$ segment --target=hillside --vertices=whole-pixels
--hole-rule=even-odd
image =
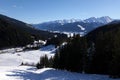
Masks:
[[[120,77],[120,67],[119,69],[120,65],[119,63],[120,59],[120,23],[118,20],[117,22],[113,22],[104,26],[98,28],[94,30],[86,35],[88,41],[89,47],[89,49],[92,49],[88,51],[90,52],[88,53],[94,54],[92,63],[92,67],[91,69],[93,73],[102,73],[107,74],[105,73],[115,76]],[[97,65],[96,66],[96,67],[93,66]]]
[[[87,38],[94,41],[98,38],[101,36],[99,35],[103,35],[108,34],[109,37],[109,34],[113,36],[117,36],[119,39],[120,26],[120,21],[114,21],[108,24],[95,29],[96,30],[94,30],[90,32],[86,35]]]
[[[37,69],[36,67],[30,66],[18,66],[23,62],[25,64],[34,65],[39,61],[40,57],[40,56],[44,56],[45,54],[49,57],[53,56],[54,55],[53,50],[55,50],[54,46],[49,45],[49,46],[44,47],[39,50],[37,50],[22,52],[14,53],[14,54],[9,52],[9,53],[4,54],[0,54],[0,73],[1,71],[0,76],[1,74],[0,80],[120,80],[120,79],[113,79],[108,77],[110,76],[106,75],[102,75],[90,74],[84,74],[72,72],[69,72],[65,70],[59,70],[52,68],[47,68]]]
[[[6,17],[8,16],[0,15],[0,49],[9,47],[24,46],[27,44],[31,43],[32,42],[34,41],[32,40],[39,40],[37,39],[45,40],[54,36],[54,35],[58,35],[58,37],[63,36],[61,37],[66,37],[66,35],[64,35],[56,33],[52,33],[45,31],[43,31],[35,29],[30,25],[26,23],[16,20],[12,18]]]
[[[113,23],[113,22],[111,23],[106,25],[98,28],[94,30],[86,35],[82,37],[78,36],[80,35],[75,35],[71,38],[70,38],[68,43],[63,47],[58,50],[60,51],[55,54],[55,55],[53,67],[57,69],[61,69],[76,72],[81,72],[93,74],[106,74],[110,76],[111,77],[117,78],[120,77],[120,42],[120,22]]]

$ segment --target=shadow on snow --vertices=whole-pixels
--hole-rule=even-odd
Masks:
[[[115,79],[111,79],[107,76],[99,75],[92,74],[94,75],[90,74],[85,74],[73,73],[65,71],[50,69],[46,70],[42,72],[40,71],[43,69],[38,70],[34,68],[30,68],[30,69],[29,68],[26,70],[19,70],[9,71],[13,73],[11,74],[7,74],[7,76],[14,77],[16,77],[17,79],[17,77],[24,80],[113,80]],[[26,71],[29,70],[30,70],[30,71]]]

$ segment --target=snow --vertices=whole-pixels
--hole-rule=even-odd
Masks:
[[[39,25],[38,26],[42,24],[48,24],[48,25],[52,23],[56,23],[54,24],[58,23],[62,25],[70,23],[80,22],[89,23],[95,22],[104,23],[106,24],[111,22],[115,19],[113,19],[108,16],[101,16],[103,17],[99,17],[95,18],[97,17],[91,17],[86,19],[80,20],[82,19],[73,19],[75,18],[71,19],[68,19],[58,20],[45,22],[36,24],[33,24],[33,26]]]
[[[85,28],[80,25],[76,25],[82,30],[85,30]]]
[[[108,23],[112,22],[114,20],[108,16],[104,16],[102,17],[97,17],[99,18],[92,17],[84,20],[85,23],[90,23],[94,22],[107,24]]]
[[[40,49],[42,51],[53,52],[57,49],[55,49],[55,45],[50,45],[46,46]]]
[[[0,50],[0,53],[7,53],[7,52],[11,53],[15,53],[17,51],[18,52],[23,51],[24,48],[20,47],[16,47],[18,48],[12,48]]]
[[[83,74],[71,72],[61,70],[57,70],[52,68],[45,68],[37,70],[35,67],[28,66],[24,66],[8,67],[1,67],[0,65],[0,73],[1,71],[0,76],[1,74],[0,79],[1,80],[120,80],[120,79],[110,79],[108,76],[104,75],[88,74]]]
[[[54,45],[50,45],[48,46],[47,46],[43,48],[39,49],[41,50],[36,50],[21,52],[12,53],[10,52],[11,53],[6,53],[0,54],[0,66],[17,66],[21,64],[23,61],[23,63],[32,64],[36,64],[39,60],[41,56],[47,55],[49,59],[51,56],[54,56],[54,54],[52,54],[52,51],[56,50],[55,49]]]
[[[120,79],[111,79],[106,75],[87,74],[76,73],[74,72],[70,72],[63,70],[58,70],[51,68],[36,69],[36,67],[32,66],[20,66],[21,62],[32,64],[34,63],[34,64],[38,62],[40,57],[40,56],[44,56],[45,54],[49,57],[53,56],[55,54],[50,54],[55,50],[55,46],[53,45],[47,45],[49,46],[45,46],[39,50],[35,50],[23,52],[19,52],[13,53],[9,52],[8,54],[8,52],[3,54],[0,54],[0,80],[120,80]],[[66,42],[62,44],[64,45],[68,43],[66,43]]]
[[[74,19],[70,19],[66,20],[68,19],[58,20],[46,22],[44,23],[60,23],[62,25],[69,23],[80,22],[82,20],[78,19],[76,19],[72,18]]]

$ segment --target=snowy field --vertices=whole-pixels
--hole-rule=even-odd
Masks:
[[[107,76],[99,75],[92,74],[94,75],[89,74],[85,74],[73,73],[66,71],[57,70],[50,68],[45,68],[37,70],[35,67],[25,66],[19,66],[9,67],[1,66],[0,69],[0,80],[120,80],[120,79],[111,79]]]
[[[23,52],[11,53],[6,53],[0,54],[0,66],[17,66],[21,64],[22,62],[28,64],[35,64],[39,61],[41,56],[47,55],[49,57],[53,56],[55,54],[51,52],[54,52],[55,49],[53,45],[48,45],[50,46],[47,46],[43,48],[42,48],[39,50],[27,51]]]
[[[8,53],[0,54],[0,80],[120,80],[120,79],[111,79],[107,76],[103,75],[87,74],[74,73],[66,71],[56,70],[51,68],[47,68],[39,69],[39,70],[34,67],[30,66],[21,66],[19,65],[23,62],[24,63],[31,64],[35,64],[39,61],[40,57],[40,56],[44,56],[45,54],[49,57],[53,56],[55,54],[53,53],[55,49],[53,45],[51,45],[46,47],[39,49],[41,50],[36,50],[23,52],[13,53]]]

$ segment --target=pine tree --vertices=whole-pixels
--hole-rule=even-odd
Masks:
[[[40,61],[36,66],[38,69],[46,67],[49,67],[49,63],[47,55],[40,57]]]
[[[52,56],[49,60],[49,66],[47,66],[52,68],[53,66],[53,58]]]
[[[62,48],[58,50],[60,51],[55,55],[54,61],[54,65],[56,66],[55,68],[61,69],[65,69],[71,71],[81,72],[84,71],[86,64],[86,59],[85,61],[86,57],[85,58],[87,51],[87,44],[85,38],[81,37],[78,35],[74,35],[74,37],[68,40],[70,41]]]
[[[58,68],[60,64],[59,65],[59,60],[60,56],[59,55],[59,51],[56,51],[56,53],[53,59],[53,68],[57,68],[56,69]]]
[[[112,56],[113,58],[110,64],[110,66],[109,71],[111,76],[115,78],[120,77],[120,37],[118,37],[120,33],[120,32],[119,30],[115,36],[114,34],[114,40],[112,49],[113,53]]]

